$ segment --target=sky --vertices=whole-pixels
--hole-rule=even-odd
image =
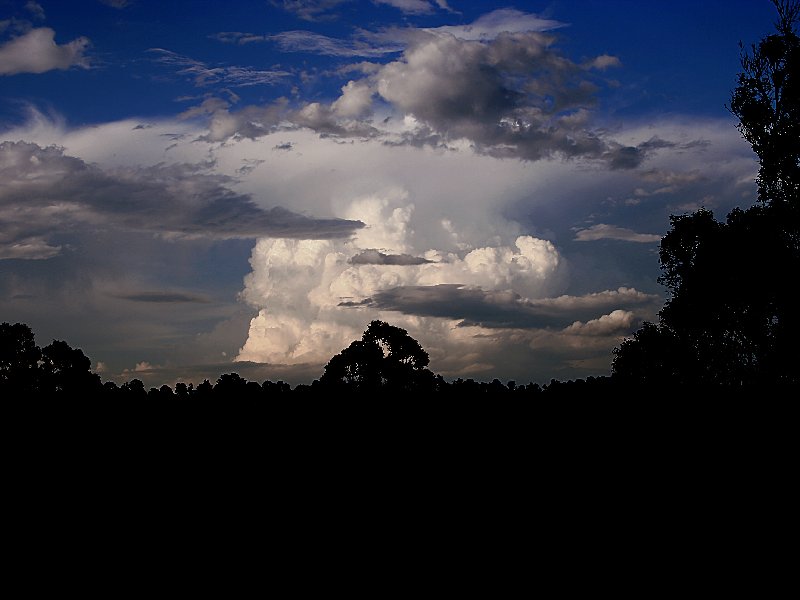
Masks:
[[[706,207],[721,220],[731,209],[755,203],[757,160],[726,107],[740,70],[740,51],[773,31],[776,12],[770,0],[562,0],[507,3],[451,0],[70,0],[0,0],[0,322],[29,324],[40,347],[58,338],[84,351],[102,378],[120,383],[137,377],[149,386],[216,379],[233,371],[250,380],[309,384],[323,374],[324,365],[378,319],[404,329],[430,354],[430,369],[446,378],[546,383],[610,374],[613,349],[647,321],[655,321],[667,294],[659,283],[658,245],[672,217]]]

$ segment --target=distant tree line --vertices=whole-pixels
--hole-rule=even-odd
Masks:
[[[428,369],[429,359],[427,352],[404,329],[376,320],[371,322],[360,340],[355,341],[328,362],[321,377],[309,384],[291,385],[283,381],[249,381],[234,372],[223,374],[213,383],[206,379],[198,385],[183,382],[147,388],[140,379],[134,378],[119,385],[112,381],[103,381],[99,375],[91,371],[91,360],[79,349],[73,349],[65,341],[56,340],[43,348],[37,347],[32,329],[26,324],[0,323],[0,396],[4,399],[55,398],[139,400],[178,400],[207,401],[224,399],[251,402],[291,396],[374,396],[389,395],[416,396],[432,394],[457,397],[488,396],[530,397],[544,395],[548,396],[592,388],[611,388],[611,377],[592,377],[564,382],[553,380],[548,384],[503,382],[496,378],[490,381],[478,381],[470,378],[448,381]]]

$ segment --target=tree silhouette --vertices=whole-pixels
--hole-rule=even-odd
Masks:
[[[41,375],[40,392],[46,394],[95,395],[99,393],[102,385],[100,378],[97,374],[91,372],[91,360],[79,349],[73,349],[64,341],[54,340],[51,344],[43,348],[41,354]]]
[[[689,215],[671,216],[671,229],[662,239],[659,256],[662,272],[659,282],[668,288],[669,297],[659,314],[659,324],[646,323],[641,330],[614,350],[612,374],[618,381],[642,384],[692,384],[765,385],[800,382],[797,366],[800,356],[796,342],[800,330],[792,281],[800,269],[800,242],[798,186],[800,182],[800,108],[798,104],[798,38],[794,28],[800,13],[799,3],[773,0],[778,12],[777,33],[752,46],[752,54],[742,53],[738,88],[732,94],[731,111],[740,118],[738,127],[759,157],[758,203],[746,210],[733,209],[724,223],[715,221],[712,211],[703,209]]]
[[[740,42],[742,71],[738,77],[738,86],[732,95],[730,109],[739,119],[738,128],[759,157],[760,167],[758,178],[759,198],[763,203],[797,205],[800,176],[800,93],[800,40],[794,28],[800,14],[800,5],[797,1],[772,0],[778,12],[776,33],[765,37],[747,53]]]
[[[435,378],[433,374],[426,368],[429,363],[429,356],[415,339],[408,335],[406,330],[375,319],[369,325],[360,339],[353,342],[339,354],[331,358],[325,368],[319,383],[327,388],[337,388],[350,391],[365,392],[381,390],[400,391],[409,391],[433,388]]]
[[[5,398],[38,392],[39,378],[39,369],[38,362],[41,357],[41,350],[35,343],[35,337],[29,326],[20,323],[12,324],[5,322],[0,325],[0,390]]]

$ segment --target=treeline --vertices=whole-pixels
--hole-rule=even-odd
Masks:
[[[198,384],[181,382],[149,388],[137,377],[120,384],[104,380],[91,370],[91,362],[81,349],[73,348],[65,341],[57,340],[42,348],[36,345],[33,330],[26,324],[0,323],[0,395],[4,399],[56,398],[127,400],[189,401],[232,400],[244,402],[255,402],[292,396],[388,395],[395,393],[464,397],[485,396],[532,397],[587,390],[612,389],[614,382],[611,377],[591,377],[563,382],[554,379],[548,384],[489,381],[459,378],[449,381],[427,369],[428,355],[405,330],[380,321],[372,321],[362,337],[329,361],[322,376],[309,384],[291,385],[283,381],[249,381],[234,372],[223,374],[213,383],[207,379]]]

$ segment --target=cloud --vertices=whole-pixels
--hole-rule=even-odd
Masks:
[[[353,256],[349,260],[350,264],[401,265],[419,265],[433,262],[427,259],[406,254],[395,254],[393,255],[385,254],[373,249],[367,249]]]
[[[267,39],[274,41],[283,52],[301,52],[338,57],[370,57],[377,58],[401,51],[404,47],[396,42],[388,44],[384,43],[378,44],[359,37],[349,40],[344,40],[327,36],[313,32],[300,30],[291,30],[268,36]]]
[[[382,4],[391,6],[398,9],[407,14],[430,14],[436,11],[436,8],[447,8],[446,2],[437,2],[437,7],[427,0],[373,0],[374,3],[379,5]]]
[[[114,8],[121,9],[125,8],[131,5],[131,0],[98,0],[103,4],[107,5]]]
[[[280,103],[280,118],[275,117],[276,106],[248,106],[238,110],[213,111],[208,140],[223,141],[233,136],[256,138],[275,131],[277,124],[308,128],[323,135],[367,139],[380,137],[386,144],[451,148],[467,145],[475,151],[499,158],[516,158],[529,161],[559,158],[589,159],[619,170],[633,169],[672,143],[658,137],[629,146],[611,139],[607,131],[592,127],[592,110],[603,81],[590,72],[617,65],[615,57],[605,54],[578,64],[565,57],[555,46],[556,37],[546,32],[564,24],[512,9],[499,9],[467,25],[431,29],[403,28],[369,32],[362,30],[346,41],[307,31],[288,31],[269,37],[285,52],[301,51],[336,57],[383,57],[402,51],[401,57],[384,64],[348,65],[339,73],[362,73],[341,87],[341,95],[330,102],[320,101],[290,106],[288,100]],[[162,58],[181,67],[181,71],[206,81],[208,68],[167,53]],[[249,34],[229,34],[227,41],[250,39]],[[383,117],[381,123],[371,120],[377,109]]]
[[[611,68],[621,67],[622,63],[618,57],[604,54],[594,58],[585,64],[586,67],[602,71]]]
[[[43,8],[39,3],[34,0],[28,0],[24,7],[34,18],[41,19],[45,19],[45,12]]]
[[[26,127],[6,132],[5,138],[35,140],[42,150],[54,142],[64,147],[60,155],[80,161],[29,173],[25,186],[51,179],[67,199],[75,198],[72,169],[83,168],[86,182],[152,214],[153,221],[173,222],[146,199],[185,212],[183,219],[195,222],[195,210],[178,208],[172,190],[203,204],[210,189],[222,188],[234,206],[248,198],[265,211],[277,203],[298,215],[323,215],[365,223],[349,237],[314,240],[275,237],[269,230],[262,239],[174,236],[138,217],[123,228],[128,215],[109,215],[113,202],[102,209],[91,227],[70,214],[62,220],[37,213],[24,221],[28,238],[45,243],[32,253],[58,253],[47,260],[5,260],[0,285],[0,309],[12,319],[43,324],[48,337],[66,338],[117,373],[140,362],[162,366],[147,377],[199,376],[249,369],[275,381],[274,373],[299,373],[305,383],[320,375],[325,362],[361,335],[372,317],[406,328],[430,354],[433,369],[446,377],[485,376],[537,381],[609,373],[612,349],[625,334],[626,318],[602,318],[620,311],[633,313],[632,323],[651,317],[658,308],[657,260],[648,244],[587,244],[575,240],[575,223],[612,223],[618,228],[656,233],[667,229],[672,206],[714,194],[720,212],[755,194],[756,159],[729,120],[655,121],[615,132],[621,146],[652,148],[654,133],[677,144],[652,152],[647,170],[614,170],[574,162],[497,160],[452,140],[451,149],[384,145],[383,139],[322,137],[310,129],[285,127],[282,120],[298,109],[285,105],[274,124],[265,125],[270,113],[237,111],[253,119],[253,131],[273,129],[256,137],[232,136],[222,144],[197,141],[208,133],[199,121],[151,120],[144,129],[134,120],[75,129],[34,116]],[[209,302],[146,302],[119,297],[153,291],[209,298]],[[655,195],[635,206],[626,203],[636,188],[657,189],[671,183],[681,188]],[[420,124],[393,118],[385,125],[388,135]],[[686,148],[691,139],[709,140],[703,147]],[[140,178],[155,184],[133,193]],[[91,196],[82,210],[97,211]],[[15,154],[19,169],[31,160]],[[232,357],[266,362],[224,362]],[[373,125],[384,127],[378,107]],[[61,207],[76,210],[77,201],[70,200]],[[112,183],[124,175],[130,187]],[[202,175],[222,176],[214,184]],[[15,205],[27,211],[21,195]],[[291,152],[272,150],[290,144]],[[421,314],[436,309],[444,316]],[[16,181],[0,172],[0,181]]]
[[[429,29],[425,31],[452,35],[460,40],[485,41],[496,39],[500,34],[535,32],[547,31],[563,27],[567,24],[558,21],[542,18],[535,14],[525,12],[510,8],[495,10],[480,17],[470,24],[455,26],[443,26]]]
[[[90,43],[87,37],[81,37],[62,45],[55,44],[55,30],[48,28],[35,28],[3,44],[0,48],[0,75],[12,75],[20,73],[33,73],[38,74],[53,70],[65,70],[74,66],[88,68],[89,64],[88,58],[84,55]]]
[[[635,316],[633,312],[624,310],[615,310],[610,313],[584,323],[577,321],[565,329],[565,333],[586,336],[604,336],[616,334],[626,334],[630,332],[636,324]]]
[[[162,48],[149,48],[149,52],[156,56],[156,62],[175,68],[178,74],[192,79],[197,87],[220,84],[233,87],[244,87],[258,85],[273,85],[281,82],[292,73],[280,70],[260,70],[247,67],[229,66],[210,66],[205,63]]]
[[[285,10],[294,14],[299,18],[305,20],[314,21],[333,17],[328,13],[334,8],[352,0],[272,0],[272,4],[281,7]]]
[[[627,157],[628,165],[619,160],[619,145],[605,140],[601,134],[586,128],[586,109],[592,106],[597,87],[579,66],[550,49],[552,37],[541,33],[502,33],[487,42],[462,40],[450,35],[429,36],[406,50],[402,59],[385,65],[374,77],[377,93],[403,114],[408,114],[446,139],[468,138],[481,151],[498,156],[536,160],[555,156],[606,159],[614,166],[634,166],[640,162],[644,149],[632,149],[636,156]]]
[[[206,303],[210,301],[206,298],[200,296],[178,292],[143,291],[134,293],[122,294],[116,295],[116,297],[125,300],[136,302],[159,303]]]
[[[331,106],[332,111],[337,115],[344,118],[353,117],[359,117],[369,113],[372,105],[372,97],[374,93],[370,86],[363,82],[357,82],[351,81],[341,88],[342,94]]]
[[[244,45],[250,43],[264,42],[268,40],[268,36],[250,33],[240,32],[221,32],[208,36],[212,39],[225,43],[229,43],[239,45]]]
[[[662,236],[654,234],[648,234],[638,233],[629,229],[601,223],[592,226],[586,229],[581,229],[576,232],[575,240],[583,242],[609,239],[627,241],[641,243],[653,243],[661,241]]]
[[[267,209],[257,206],[249,197],[235,193],[226,187],[232,180],[208,173],[205,165],[175,164],[105,170],[63,153],[63,149],[22,142],[1,142],[0,147],[0,173],[3,183],[0,193],[0,255],[6,258],[47,258],[55,255],[59,247],[49,239],[61,235],[99,228],[156,233],[170,238],[251,239],[265,235],[318,238],[345,237],[362,225],[357,221],[337,219],[315,219],[278,207]]]
[[[42,260],[54,257],[60,253],[62,247],[59,245],[51,245],[41,237],[37,236],[10,236],[7,231],[0,235],[0,260],[7,259],[36,260]]]
[[[290,364],[325,361],[358,336],[363,323],[387,311],[393,314],[391,320],[406,325],[413,336],[419,335],[437,347],[452,344],[454,327],[437,318],[420,320],[415,312],[390,304],[386,294],[424,290],[452,291],[455,283],[479,287],[504,297],[510,294],[540,295],[560,285],[561,260],[557,251],[548,241],[520,235],[513,244],[476,247],[457,253],[433,249],[411,254],[413,231],[410,226],[415,207],[407,203],[407,194],[396,190],[385,194],[354,200],[340,213],[344,216],[358,214],[367,225],[347,241],[259,239],[251,257],[253,272],[246,277],[243,299],[260,310],[251,322],[248,338],[236,359],[249,361]],[[446,299],[440,304],[451,311],[446,315],[422,313],[424,317],[460,318],[451,313],[468,304],[467,298],[461,297],[455,309]]]
[[[610,309],[620,311],[620,307],[627,308],[654,304],[658,298],[635,290],[623,288],[578,297],[570,296],[529,300],[510,290],[485,290],[476,286],[469,287],[456,284],[441,284],[433,286],[409,286],[392,288],[380,291],[363,303],[354,305],[401,312],[405,314],[460,320],[460,326],[528,329],[539,328],[562,328],[575,323],[575,318],[589,318]],[[576,324],[570,333],[579,328]]]

